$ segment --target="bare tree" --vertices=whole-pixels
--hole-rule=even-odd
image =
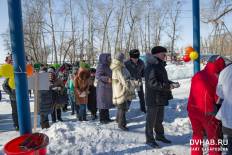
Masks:
[[[42,63],[46,61],[48,57],[48,54],[49,50],[45,49],[45,46],[47,45],[42,46],[43,42],[42,43],[43,36],[42,34],[44,29],[43,28],[44,25],[42,21],[44,20],[44,4],[45,4],[44,0],[33,0],[29,2],[25,0],[24,6],[24,40],[25,48],[27,55],[31,56],[34,61],[36,62],[40,62]]]
[[[173,55],[175,46],[175,43],[178,38],[178,33],[179,29],[178,25],[180,17],[181,12],[182,2],[179,0],[174,0],[174,2],[173,0],[171,4],[170,2],[170,10],[168,14],[169,20],[169,28],[166,33],[167,33],[167,34],[170,39],[170,47],[171,55]]]
[[[231,48],[230,45],[229,43],[228,45],[228,41],[230,42],[232,39],[232,34],[230,30],[227,27],[223,20],[224,20],[224,16],[225,17],[232,13],[232,5],[231,1],[223,0],[211,0],[210,3],[207,4],[208,8],[206,9],[202,9],[203,14],[202,17],[202,22],[212,25],[213,29],[211,33],[208,37],[210,39],[204,39],[208,41],[207,43],[208,47],[211,52],[223,55],[227,55],[231,54],[229,50]]]
[[[231,1],[225,0],[211,0],[210,3],[207,3],[207,9],[202,9],[203,14],[202,21],[206,23],[214,23],[220,20],[227,15],[231,14],[232,12],[232,5]]]
[[[48,12],[49,10],[50,25],[52,36],[52,40],[54,53],[55,61],[53,62],[58,63],[57,51],[56,40],[55,29],[53,19],[53,15],[52,4],[52,0],[48,0],[48,10],[49,8]]]
[[[125,7],[126,1],[124,0],[124,2],[120,3],[119,7],[115,14],[116,14],[116,18],[115,16],[117,24],[116,33],[115,43],[114,47],[115,47],[114,51],[115,53],[121,51],[122,49],[120,47],[119,42],[120,32],[122,31],[123,23],[124,19],[125,21]]]
[[[103,23],[103,37],[101,47],[101,52],[106,51],[105,44],[105,43],[107,36],[108,27],[110,18],[113,11],[113,7],[112,7],[110,8],[109,9],[109,13],[108,11],[104,12]]]

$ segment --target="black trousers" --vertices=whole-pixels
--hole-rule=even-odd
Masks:
[[[144,93],[143,86],[140,86],[140,90],[138,91],[138,95],[140,102],[140,110],[144,112],[146,112],[145,101],[144,97]]]
[[[47,128],[49,128],[49,121],[48,114],[40,114],[40,124],[42,129]]]
[[[156,135],[164,135],[164,128],[162,124],[164,117],[164,106],[159,106],[155,107],[147,107],[146,125],[145,131],[146,137],[147,142],[150,142],[154,140],[153,130],[155,130]]]
[[[106,121],[110,120],[109,113],[109,109],[100,109],[99,112],[100,117],[100,121]]]
[[[56,109],[55,107],[51,115],[52,117],[52,122],[56,122],[57,118],[59,120],[61,120],[61,109],[59,108]]]
[[[228,143],[227,147],[228,151],[227,150],[226,155],[231,155],[232,153],[232,137],[228,136]]]
[[[129,103],[126,102],[117,106],[118,110],[117,113],[117,117],[116,119],[118,123],[119,128],[120,127],[125,127],[127,123],[126,122],[126,118],[127,104]]]
[[[16,100],[11,100],[13,99],[10,100],[12,111],[12,116],[13,122],[15,127],[19,127],[18,123],[18,119],[17,108]]]

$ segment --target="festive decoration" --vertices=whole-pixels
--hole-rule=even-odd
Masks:
[[[198,54],[196,51],[192,51],[194,52],[191,52],[189,56],[192,61],[193,59],[193,61],[197,59],[199,55]]]
[[[184,55],[182,59],[183,59],[184,62],[189,62],[191,60],[189,56],[190,55]]]
[[[195,50],[190,46],[188,47],[186,47],[185,50],[185,55],[191,55],[189,54]]]
[[[81,61],[80,63],[80,67],[87,69],[90,69],[90,64],[89,64],[85,62]]]
[[[53,64],[52,66],[56,69],[60,68],[62,66],[59,64]]]
[[[14,76],[14,72],[13,67],[11,64],[2,64],[4,65],[0,66],[0,76],[7,78],[9,78]]]
[[[27,76],[29,77],[33,75],[34,70],[32,65],[31,64],[27,64],[26,67]]]
[[[34,69],[39,70],[41,66],[41,64],[39,63],[35,64],[34,65]]]

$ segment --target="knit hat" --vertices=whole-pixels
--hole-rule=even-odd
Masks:
[[[154,54],[162,53],[166,53],[167,51],[168,50],[164,47],[160,46],[156,46],[152,48],[151,52],[154,56]]]
[[[82,61],[81,60],[80,65],[81,68],[90,69],[90,65],[87,63]]]
[[[55,73],[55,69],[52,65],[51,67],[49,67],[47,71],[50,73]]]
[[[115,59],[116,59],[123,63],[123,61],[125,57],[123,53],[118,53],[115,55]]]
[[[139,58],[140,54],[140,51],[137,49],[133,49],[129,51],[130,58]]]
[[[90,70],[90,73],[96,73],[96,69],[94,68],[90,68],[89,72]]]

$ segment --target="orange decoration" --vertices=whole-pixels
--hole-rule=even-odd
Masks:
[[[194,51],[193,47],[189,46],[190,47],[186,47],[185,50],[185,55],[190,55],[191,52]]]
[[[33,75],[34,70],[32,65],[31,64],[27,64],[26,67],[27,76],[29,77]]]

